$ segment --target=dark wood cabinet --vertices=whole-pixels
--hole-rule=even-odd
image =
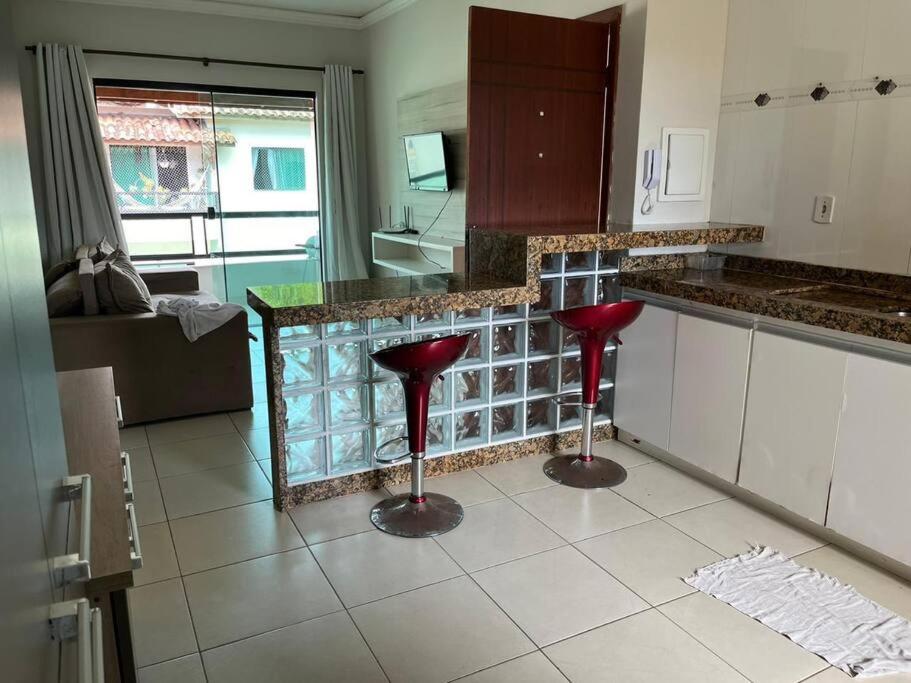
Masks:
[[[589,230],[605,221],[609,182],[610,134],[613,112],[614,68],[620,14],[607,21],[569,20],[472,6],[470,12],[467,224],[479,228],[578,226]]]

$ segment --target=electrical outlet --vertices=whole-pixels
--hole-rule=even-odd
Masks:
[[[833,219],[835,197],[831,195],[816,195],[813,216],[813,222],[821,224],[831,224]]]

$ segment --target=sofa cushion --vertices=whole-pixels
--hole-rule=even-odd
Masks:
[[[76,315],[82,313],[83,299],[78,276],[76,270],[69,270],[48,288],[46,295],[48,314],[50,318]]]
[[[135,313],[152,312],[151,298],[148,289],[136,271],[126,254],[118,249],[94,266],[94,283],[99,304],[102,311],[106,313]]]
[[[90,258],[84,258],[79,260],[79,266],[77,270],[78,278],[82,295],[83,307],[83,311],[84,315],[97,315],[100,311],[95,284],[95,278],[94,265]]]

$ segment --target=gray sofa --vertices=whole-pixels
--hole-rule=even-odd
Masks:
[[[50,319],[50,323],[56,369],[62,371],[108,366],[113,368],[115,387],[121,401],[125,425],[200,414],[248,409],[253,405],[247,315],[244,310],[222,326],[191,343],[186,339],[176,318],[149,313],[105,315],[75,315]],[[206,300],[216,300],[211,294],[199,291],[197,271],[189,269],[144,272],[140,274],[152,295],[153,309],[162,295],[180,295]]]

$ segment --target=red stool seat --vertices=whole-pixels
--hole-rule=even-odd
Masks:
[[[425,493],[423,487],[428,414],[431,386],[444,370],[451,367],[465,352],[471,335],[462,334],[403,344],[386,348],[371,354],[370,358],[379,365],[397,375],[403,385],[406,417],[407,437],[398,437],[378,446],[376,460],[382,463],[396,462],[407,458],[411,458],[411,492],[380,501],[371,511],[371,520],[377,528],[392,534],[411,537],[428,537],[449,531],[461,522],[463,515],[462,506],[450,497],[432,493]],[[409,442],[409,454],[400,457],[385,459],[380,456],[382,448],[405,439]]]
[[[626,471],[622,466],[606,458],[595,457],[592,452],[592,440],[594,411],[598,401],[603,355],[608,340],[612,339],[621,344],[618,333],[636,320],[643,310],[644,303],[637,300],[578,307],[552,313],[552,318],[562,326],[576,333],[581,348],[582,382],[581,402],[582,412],[582,446],[579,456],[560,456],[553,458],[545,464],[544,471],[551,479],[567,485],[582,488],[600,488],[617,485],[626,479]]]

